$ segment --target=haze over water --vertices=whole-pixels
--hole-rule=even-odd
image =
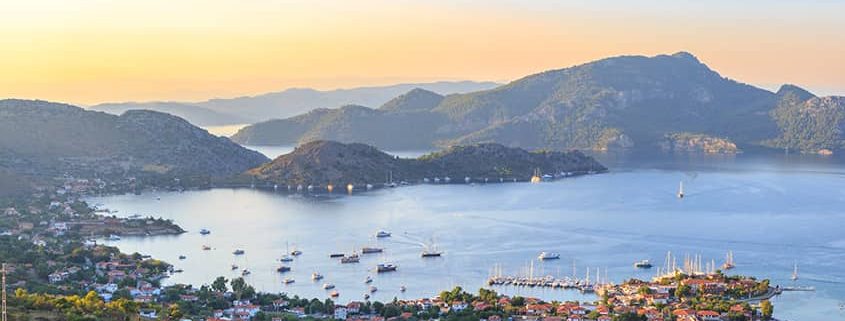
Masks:
[[[172,263],[186,272],[173,275],[167,283],[209,284],[216,276],[237,277],[241,272],[229,270],[233,262],[254,272],[245,278],[259,290],[285,292],[305,297],[328,297],[321,283],[334,283],[341,295],[338,301],[361,300],[367,289],[363,278],[372,274],[377,291],[372,299],[430,297],[457,284],[473,292],[483,285],[494,264],[501,264],[506,274],[522,274],[533,259],[535,275],[570,276],[574,260],[579,278],[585,276],[586,267],[606,269],[611,281],[619,282],[632,277],[650,278],[656,270],[634,270],[632,262],[649,258],[659,267],[668,250],[679,256],[701,254],[707,263],[712,259],[721,264],[728,249],[733,251],[737,268],[728,272],[772,279],[772,284],[814,286],[817,292],[788,292],[774,299],[776,317],[791,320],[845,319],[837,304],[845,301],[845,218],[845,168],[842,161],[833,158],[769,156],[640,158],[631,156],[615,157],[603,155],[600,160],[612,170],[608,173],[539,184],[422,185],[343,196],[316,199],[251,189],[221,189],[175,193],[114,196],[90,199],[93,204],[100,203],[124,216],[135,214],[169,217],[189,232],[180,236],[131,238],[110,243],[125,251],[149,254]],[[494,287],[499,292],[553,299],[595,300],[595,296],[583,296],[574,291],[562,290]],[[375,245],[387,248],[383,255],[364,255],[360,264],[341,264],[327,255]],[[304,252],[291,264],[293,271],[283,275],[275,272],[280,255],[295,248]],[[444,253],[442,258],[421,259],[422,243],[432,239]],[[387,260],[399,264],[397,273],[376,274],[374,265]],[[561,260],[540,262],[535,259],[540,251],[560,252]],[[687,198],[679,200],[675,196],[679,181],[684,181]],[[392,238],[376,239],[373,234],[381,229],[393,232]],[[795,261],[800,267],[798,282],[789,280]],[[309,275],[316,270],[327,278],[313,283]],[[230,253],[238,247],[247,253],[237,258]],[[289,286],[281,283],[286,276],[297,280]],[[198,235],[202,227],[213,231],[209,236]],[[202,251],[202,245],[213,246],[213,251]],[[405,294],[399,291],[400,284],[408,286]]]

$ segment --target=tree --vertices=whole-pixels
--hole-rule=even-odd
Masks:
[[[307,308],[308,313],[313,314],[313,313],[317,313],[325,311],[324,309],[324,305],[321,301],[317,299],[313,299],[310,303]]]
[[[490,290],[482,288],[480,289],[479,290],[479,297],[481,300],[490,304],[494,304],[497,302],[498,296],[497,292],[493,290]]]
[[[613,321],[646,321],[647,319],[644,315],[640,315],[636,313],[627,312],[629,313],[625,313],[617,315],[613,317]]]
[[[330,314],[334,313],[335,304],[334,303],[331,299],[327,298],[324,302],[324,307],[325,313]]]
[[[645,285],[638,287],[638,294],[642,295],[646,295],[651,293],[651,289],[647,286]]]
[[[178,304],[171,304],[169,307],[168,317],[172,320],[180,320],[183,316],[183,314]]]
[[[372,308],[373,312],[378,313],[376,314],[381,314],[384,307],[384,304],[378,301],[377,301],[372,304]]]
[[[772,318],[773,312],[773,306],[769,300],[762,300],[760,304],[761,311],[762,315],[765,320],[769,320]]]
[[[240,300],[242,294],[244,289],[246,288],[246,284],[245,280],[241,277],[237,277],[239,278],[231,279],[230,283],[232,290],[236,295],[236,297]]]
[[[226,292],[227,290],[227,285],[228,281],[225,277],[221,276],[218,276],[213,282],[211,286],[212,289],[217,292]]]
[[[690,288],[688,285],[682,284],[678,286],[675,291],[675,297],[677,298],[681,298],[685,296],[689,293],[690,289]]]
[[[384,307],[382,315],[386,318],[389,318],[398,316],[402,313],[401,312],[397,306],[393,304],[389,304]]]

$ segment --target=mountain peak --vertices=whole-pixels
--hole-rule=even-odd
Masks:
[[[442,101],[444,97],[434,92],[417,87],[404,94],[392,99],[380,107],[380,110],[389,111],[429,111],[437,106]]]
[[[796,95],[800,101],[805,101],[812,98],[816,97],[815,95],[808,91],[802,88],[792,84],[784,84],[779,88],[777,92],[777,96],[782,97],[790,93]]]
[[[692,61],[697,63],[701,63],[700,62],[697,57],[690,53],[685,51],[680,51],[678,52],[673,54],[670,56],[677,58]]]

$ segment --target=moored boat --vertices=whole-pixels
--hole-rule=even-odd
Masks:
[[[637,268],[642,268],[647,269],[652,267],[653,266],[648,259],[643,259],[645,260],[638,261],[634,263],[634,267]]]
[[[392,236],[391,235],[391,233],[383,230],[381,230],[376,233],[376,237],[380,238],[384,238]]]
[[[341,257],[341,263],[343,264],[354,263],[358,263],[360,260],[359,256],[354,254],[350,256]]]
[[[320,280],[324,278],[325,277],[321,274],[317,272],[313,272],[311,276],[311,279],[314,280]]]
[[[391,272],[396,271],[397,267],[398,266],[392,263],[382,263],[377,265],[377,272],[381,273],[386,272]]]
[[[379,253],[383,252],[383,250],[382,248],[372,247],[363,247],[361,251],[362,254],[366,254]]]
[[[326,283],[322,285],[323,289],[329,290],[330,289],[334,289],[335,287],[335,285],[330,283]]]
[[[540,260],[548,260],[559,259],[560,257],[561,256],[557,253],[551,252],[544,252],[546,251],[539,253],[538,258]]]
[[[291,271],[291,267],[282,265],[284,266],[277,267],[277,272],[278,272],[282,273]]]
[[[237,249],[232,253],[235,255],[241,255],[245,254],[245,251],[241,249]]]

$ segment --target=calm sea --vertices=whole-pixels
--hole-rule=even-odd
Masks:
[[[633,269],[632,262],[647,258],[659,266],[669,250],[680,257],[700,254],[706,262],[722,263],[727,252],[732,250],[737,267],[730,272],[772,279],[773,284],[811,286],[817,291],[785,293],[773,300],[777,318],[792,320],[845,319],[845,313],[839,307],[845,300],[845,162],[834,158],[791,156],[738,156],[734,157],[599,155],[612,172],[537,184],[423,185],[317,198],[250,189],[221,189],[175,193],[113,196],[91,199],[91,203],[100,203],[124,216],[139,214],[170,218],[190,232],[179,236],[132,238],[109,242],[125,251],[149,254],[175,264],[185,272],[171,276],[168,283],[208,284],[217,276],[236,277],[241,273],[230,268],[234,263],[253,272],[245,278],[259,290],[290,293],[306,297],[328,297],[322,283],[334,283],[342,301],[359,300],[369,291],[363,280],[369,275],[374,278],[374,299],[429,297],[457,285],[473,291],[483,286],[493,267],[499,264],[506,274],[525,274],[533,261],[534,275],[572,276],[584,277],[588,268],[616,282],[631,278],[650,278],[655,271]],[[495,287],[499,292],[555,299],[595,300],[573,291]],[[365,255],[359,264],[341,264],[328,254],[349,251],[366,246],[385,247],[384,254]],[[275,271],[284,252],[296,249],[304,253],[289,264],[294,271],[280,275]],[[445,252],[441,258],[422,259],[419,254],[428,243]],[[398,264],[398,272],[377,274],[374,266],[386,260]],[[560,252],[561,260],[539,262],[536,258],[540,251]],[[373,236],[379,230],[391,231],[393,237],[377,239]],[[687,194],[683,200],[675,196],[681,180]],[[325,279],[316,283],[309,280],[312,272],[324,274]],[[799,281],[789,280],[795,264],[799,266]],[[246,255],[232,256],[234,249],[245,249]],[[208,228],[212,234],[203,237],[198,230]],[[283,278],[293,278],[295,282],[284,286]],[[212,251],[202,251],[202,245],[212,246]],[[408,157],[419,153],[397,153]]]

